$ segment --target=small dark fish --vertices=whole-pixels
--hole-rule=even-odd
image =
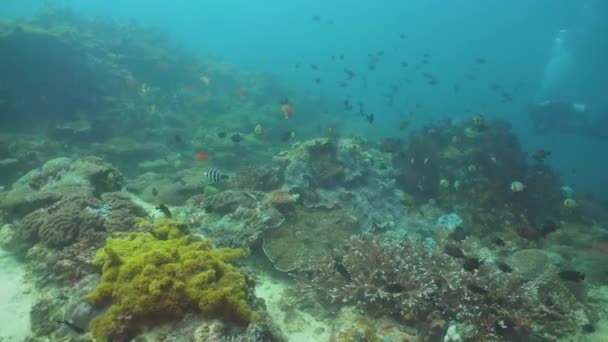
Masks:
[[[506,242],[502,239],[499,237],[493,237],[491,240],[491,242],[497,246],[502,247],[506,245]]]
[[[472,257],[467,257],[463,263],[463,267],[466,271],[470,271],[471,272],[478,269],[481,265],[483,262],[483,260],[479,260],[478,258]]]
[[[486,64],[487,62],[487,60],[486,59],[482,57],[479,57],[475,59],[476,63],[481,64]]]
[[[283,132],[280,136],[280,139],[282,142],[286,142],[295,136],[295,132],[293,131],[285,131],[287,132]]]
[[[295,68],[298,69],[300,68],[300,64],[298,61],[295,65]]]
[[[404,34],[402,33],[399,35],[400,39],[405,39],[408,37]]]
[[[238,133],[233,133],[235,134],[231,135],[230,140],[235,143],[239,143],[244,140],[243,139],[242,135]]]
[[[454,84],[453,87],[453,92],[454,94],[458,94],[460,90],[460,86],[458,84]]]
[[[375,54],[378,56],[383,56],[384,54],[384,50],[380,50]]]
[[[172,214],[169,208],[164,204],[160,204],[154,209],[156,209],[162,212],[165,216],[165,217],[170,218],[172,217]]]
[[[544,161],[547,157],[551,155],[552,152],[547,150],[542,149],[538,149],[532,154],[532,158],[539,163]]]
[[[386,283],[384,287],[385,291],[389,293],[400,293],[407,289],[402,285],[398,283]]]
[[[215,168],[211,168],[206,172],[205,173],[205,177],[212,182],[216,183],[217,182],[222,181],[220,180],[225,179],[229,178],[228,175],[223,174],[219,169]]]
[[[496,261],[495,264],[500,270],[506,273],[510,273],[513,271],[512,267],[505,263],[501,261]]]
[[[318,15],[313,15],[312,20],[312,21],[317,22],[319,22],[321,19],[322,18]]]
[[[320,77],[316,77],[314,80],[314,81],[316,84],[320,84],[321,80],[321,78]]]
[[[453,240],[457,241],[461,241],[465,240],[468,234],[466,232],[462,227],[456,227],[453,231],[449,233],[448,237]]]
[[[495,83],[491,85],[491,89],[494,91],[499,91],[501,88],[502,87],[498,84]]]
[[[339,56],[340,61],[341,60],[344,60],[344,55],[342,52]]]
[[[371,124],[373,124],[375,120],[375,118],[374,114],[367,114],[365,117],[366,121],[367,121]]]
[[[342,257],[339,257],[335,258],[333,263],[334,269],[337,272],[349,282],[351,281],[351,277],[348,271],[344,265],[342,263]]]
[[[409,62],[403,61],[400,63],[401,67],[408,67],[409,64],[407,63]]]
[[[468,289],[477,294],[483,295],[487,295],[489,293],[488,290],[485,289],[477,285],[473,284],[468,284],[467,287]]]
[[[159,195],[157,194],[159,194],[157,189],[154,187],[152,189],[152,195],[155,197]]]
[[[430,53],[426,53],[423,55],[423,59],[429,59],[431,57]]]
[[[338,85],[342,88],[346,88],[348,85],[349,84],[345,81],[342,81],[338,82]]]
[[[376,69],[376,68],[375,64],[369,64],[368,67],[368,69],[372,71]]]
[[[352,70],[346,69],[344,69],[344,71],[347,75],[347,79],[349,80],[353,78],[354,78],[355,74]]]
[[[318,70],[319,69],[317,65],[313,64],[310,65],[312,70]]]
[[[408,120],[402,120],[399,124],[399,130],[402,131],[403,131],[409,128],[411,124],[412,123]]]
[[[564,280],[575,282],[579,282],[584,280],[585,279],[585,275],[584,273],[572,270],[564,270],[559,272],[559,277]]]
[[[287,105],[289,104],[289,100],[286,96],[282,96],[284,97],[281,97],[281,99],[279,103],[281,104],[279,105]]]
[[[227,133],[225,132],[219,132],[218,131],[217,136],[222,139],[226,137],[227,135]]]
[[[179,135],[175,135],[174,138],[174,142],[178,144],[184,143],[183,142],[183,140],[181,136]]]
[[[558,229],[558,225],[557,222],[551,219],[545,219],[542,223],[540,228],[542,236],[543,235],[547,235],[551,233],[556,231]]]
[[[444,248],[444,252],[448,255],[454,258],[466,258],[466,257],[464,253],[461,249],[456,246],[452,244],[446,244]]]
[[[79,334],[84,334],[86,330],[73,323],[66,320],[57,320],[56,322],[60,324],[62,324],[66,326],[73,331]]]

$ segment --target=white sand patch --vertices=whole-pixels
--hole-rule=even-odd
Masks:
[[[24,341],[30,332],[30,324],[29,313],[34,301],[31,291],[31,286],[25,284],[24,277],[25,272],[21,264],[10,254],[0,248],[0,341],[6,342],[11,341]]]
[[[286,313],[280,309],[279,302],[284,292],[287,288],[288,284],[277,280],[267,275],[260,275],[256,280],[256,287],[255,292],[256,296],[265,300],[267,310],[272,319],[289,340],[291,342],[328,341],[331,333],[331,327],[324,321],[318,319],[304,312],[300,311],[294,314],[298,317],[290,320],[286,320]]]

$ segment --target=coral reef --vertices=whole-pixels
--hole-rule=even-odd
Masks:
[[[268,200],[266,194],[258,191],[247,191],[227,190],[209,196],[203,195],[193,197],[188,202],[188,209],[185,214],[190,220],[194,231],[201,232],[218,246],[239,247],[248,250],[252,247],[261,245],[263,232],[277,227],[283,223],[286,218]]]
[[[0,203],[0,208],[15,216],[20,217],[25,215],[36,209],[44,208],[68,195],[81,194],[92,194],[98,196],[106,192],[117,191],[121,189],[124,181],[122,174],[114,167],[102,159],[91,156],[73,160],[66,158],[59,158],[48,161],[39,168],[27,173],[14,183],[9,191],[3,197]]]
[[[344,248],[337,250],[334,256],[299,274],[300,284],[308,291],[313,291],[319,301],[328,308],[338,308],[348,305],[353,305],[372,315],[388,315],[400,318],[402,321],[422,325],[421,331],[431,334],[438,329],[445,332],[449,321],[475,326],[473,338],[482,340],[525,339],[534,334],[547,336],[559,336],[578,331],[584,324],[592,324],[592,316],[588,308],[571,294],[570,290],[556,281],[544,278],[533,282],[526,282],[516,275],[503,272],[489,265],[483,265],[475,272],[466,271],[459,261],[435,249],[408,238],[398,240],[384,236],[357,236],[350,239]]]
[[[403,209],[404,193],[395,189],[395,182],[390,164],[390,155],[368,147],[365,141],[360,139],[315,139],[293,145],[292,149],[278,154],[272,159],[276,169],[284,169],[284,181],[283,188],[291,193],[299,193],[301,203],[308,208],[322,207],[327,208],[341,207],[349,208],[361,223],[361,229],[366,230],[389,227],[406,228],[404,222],[406,213]]]
[[[128,196],[123,193],[113,192],[103,194],[100,200],[88,193],[68,195],[64,195],[62,199],[45,208],[38,209],[26,215],[19,224],[19,235],[22,240],[33,242],[40,242],[49,247],[60,248],[70,245],[81,237],[92,232],[111,232],[121,230],[128,230],[134,226],[135,218],[148,216],[144,210],[130,201]]]
[[[358,220],[344,210],[334,209],[309,209],[297,207],[286,222],[276,228],[265,231],[263,238],[263,251],[277,269],[284,272],[292,271],[311,260],[317,260],[330,253],[352,235],[359,233],[360,229]]]
[[[91,327],[93,335],[99,340],[123,339],[134,336],[144,323],[169,321],[183,317],[186,313],[200,311],[204,314],[240,324],[249,324],[256,316],[247,303],[248,289],[247,279],[231,263],[245,255],[241,249],[213,249],[209,241],[195,241],[187,236],[175,239],[161,240],[148,233],[132,233],[122,237],[108,239],[105,247],[98,252],[95,263],[102,266],[102,279],[100,284],[87,298],[92,304],[109,307],[108,311],[93,321]]]

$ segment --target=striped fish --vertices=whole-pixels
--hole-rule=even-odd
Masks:
[[[220,181],[223,179],[227,179],[228,175],[223,174],[219,169],[215,168],[211,168],[205,172],[205,177],[210,181],[215,183]]]

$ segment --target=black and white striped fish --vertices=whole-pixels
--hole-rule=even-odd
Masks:
[[[223,179],[227,179],[228,175],[223,174],[219,169],[215,168],[211,168],[205,172],[205,177],[212,182],[218,182],[222,180]]]

